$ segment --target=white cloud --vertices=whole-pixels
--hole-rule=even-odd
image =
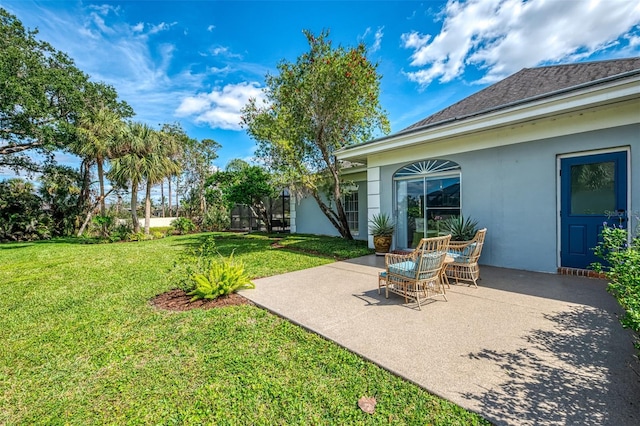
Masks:
[[[379,50],[381,46],[382,39],[384,35],[383,31],[384,27],[379,27],[376,31],[374,35],[374,40],[373,44],[369,48],[369,52],[373,53]],[[372,30],[369,26],[365,31],[363,35],[358,37],[359,41],[363,41],[371,34]]]
[[[379,27],[374,36],[374,43],[371,47],[371,52],[374,52],[380,49],[384,33],[383,32],[384,27]]]
[[[164,22],[159,23],[161,24],[153,25],[149,25],[150,28],[148,32],[149,35],[158,33],[169,29],[178,23],[175,22],[168,24]]]
[[[134,26],[131,27],[131,30],[136,33],[139,33],[143,31],[144,29],[144,23],[142,22],[140,22]]]
[[[210,25],[207,27],[207,31],[211,32],[216,28],[215,25]]]
[[[531,67],[546,63],[569,62],[587,58],[616,44],[620,38],[628,40],[631,50],[638,36],[630,33],[639,31],[640,17],[640,3],[630,0],[551,1],[539,0],[471,0],[467,2],[450,0],[441,13],[442,24],[441,33],[434,35],[413,31],[402,35],[403,47],[413,50],[410,65],[421,69],[407,72],[408,78],[425,86],[436,80],[445,83],[462,75],[468,66],[474,66],[484,71],[484,75],[478,82],[485,83],[496,81],[525,67]]]
[[[210,53],[214,56],[222,56],[228,58],[241,58],[243,57],[239,54],[233,53],[228,47],[222,46],[218,46],[210,49]]]
[[[245,82],[237,84],[229,84],[225,86],[216,88],[209,93],[200,93],[194,96],[185,97],[176,111],[176,115],[182,117],[193,116],[196,122],[205,123],[214,128],[229,130],[240,130],[241,110],[250,98],[263,99],[263,93],[258,82]]]

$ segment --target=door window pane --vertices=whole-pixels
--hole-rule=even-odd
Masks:
[[[613,161],[599,163],[575,165],[571,166],[571,215],[603,215],[608,211],[610,212],[615,210],[616,203],[615,182],[615,163]]]

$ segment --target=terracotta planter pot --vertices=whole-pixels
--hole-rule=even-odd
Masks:
[[[373,239],[376,255],[383,255],[389,252],[391,246],[392,240],[392,236],[374,236]]]

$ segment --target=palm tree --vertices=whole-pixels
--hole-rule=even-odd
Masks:
[[[106,211],[105,200],[104,167],[105,163],[113,154],[116,148],[117,142],[122,135],[124,130],[124,124],[120,115],[110,109],[102,107],[94,111],[90,111],[86,112],[80,117],[78,129],[78,138],[76,142],[72,147],[73,151],[85,159],[87,165],[94,161],[97,167],[99,186],[99,194],[100,214],[105,217]],[[103,225],[103,233],[106,233],[105,225]]]
[[[152,151],[156,132],[149,126],[145,124],[132,122],[127,125],[125,141],[120,148],[121,151],[119,156],[111,161],[111,168],[108,174],[109,178],[122,187],[131,186],[131,210],[133,226],[136,233],[140,231],[140,225],[137,216],[137,201],[139,185],[143,182],[146,176],[145,170],[148,166],[146,157]]]
[[[180,169],[175,158],[175,153],[179,147],[169,139],[165,140],[160,132],[153,130],[150,126],[140,123],[130,123],[129,128],[129,135],[127,139],[127,143],[123,145],[124,154],[113,160],[109,176],[121,186],[131,185],[131,204],[132,218],[135,232],[140,232],[140,227],[137,216],[137,197],[140,184],[146,181],[145,202],[145,223],[144,230],[145,234],[149,234],[151,207],[151,188],[168,176],[179,173]]]
[[[168,147],[156,139],[153,150],[143,159],[142,172],[146,179],[145,210],[145,219],[144,230],[145,234],[149,234],[151,208],[151,189],[153,185],[161,182],[167,177],[178,173],[180,170],[178,163],[170,157],[169,152],[170,147]]]
[[[147,186],[145,200],[145,234],[149,233],[151,205],[151,187],[155,184],[162,183],[164,179],[180,173],[181,169],[179,164],[178,157],[181,147],[176,138],[170,136],[163,132],[157,132],[153,142],[153,146],[148,155],[143,172],[147,181]]]

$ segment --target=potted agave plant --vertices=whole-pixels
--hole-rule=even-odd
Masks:
[[[370,234],[373,235],[373,239],[376,255],[383,255],[389,251],[391,246],[393,234],[396,226],[390,216],[384,213],[383,213],[373,215],[369,222],[370,226]]]

